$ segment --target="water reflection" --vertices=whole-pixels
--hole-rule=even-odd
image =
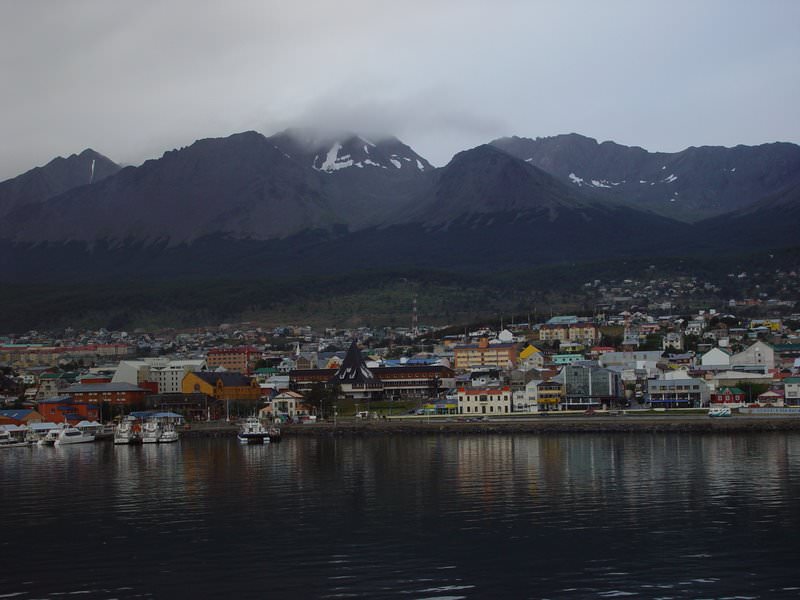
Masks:
[[[800,436],[794,434],[702,435],[624,435],[434,436],[363,438],[285,438],[281,444],[244,447],[229,439],[186,440],[170,445],[118,446],[99,444],[6,451],[2,456],[0,486],[6,517],[0,592],[36,598],[83,591],[98,597],[179,596],[188,581],[200,597],[267,595],[274,597],[408,596],[415,597],[605,597],[634,594],[646,597],[793,596],[799,592],[792,565],[800,556],[794,533],[800,528],[796,499],[800,490]],[[31,555],[48,569],[34,568]]]

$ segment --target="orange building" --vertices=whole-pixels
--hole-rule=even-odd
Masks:
[[[513,343],[489,343],[488,338],[481,338],[478,344],[467,344],[454,347],[454,367],[457,371],[483,367],[491,367],[503,370],[515,367],[519,359],[519,344]]]
[[[255,364],[261,356],[261,352],[255,348],[247,347],[240,347],[238,348],[226,348],[209,350],[206,357],[206,363],[209,370],[212,371],[220,367],[228,371],[243,373],[248,375],[252,373]]]
[[[37,411],[41,416],[44,422],[59,423],[67,422],[72,426],[83,420],[98,421],[100,417],[99,404],[86,401],[75,401],[71,396],[60,396],[39,401],[37,404]]]

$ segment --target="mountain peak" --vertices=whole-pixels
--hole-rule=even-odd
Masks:
[[[336,133],[325,132],[304,128],[292,128],[283,131],[269,138],[281,151],[320,172],[333,173],[352,168],[362,169],[379,168],[379,169],[423,172],[433,169],[429,162],[420,156],[396,137],[384,135],[377,137],[368,136],[349,131]]]

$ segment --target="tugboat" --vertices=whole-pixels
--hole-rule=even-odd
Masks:
[[[240,443],[245,444],[263,444],[271,441],[270,431],[266,428],[257,417],[248,417],[241,427],[237,437]]]

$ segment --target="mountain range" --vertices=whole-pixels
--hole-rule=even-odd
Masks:
[[[685,255],[749,248],[793,246],[800,221],[800,146],[784,143],[753,146],[690,148],[678,153],[656,153],[572,134],[547,138],[503,138],[456,154],[448,164],[438,169],[394,136],[375,140],[353,133],[331,136],[294,128],[269,137],[250,131],[223,138],[204,139],[137,166],[121,167],[93,150],[53,161],[0,184],[0,280],[11,281],[197,276],[253,276],[313,274],[426,265],[457,269],[496,269],[613,257]]]

